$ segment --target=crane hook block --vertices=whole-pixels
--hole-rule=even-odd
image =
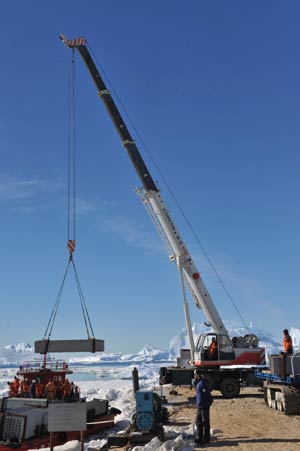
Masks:
[[[71,255],[75,250],[76,244],[76,241],[74,240],[68,240],[67,244],[67,248]]]

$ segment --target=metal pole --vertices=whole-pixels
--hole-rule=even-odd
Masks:
[[[135,366],[132,372],[133,389],[134,393],[139,390],[139,384],[138,371],[136,367]]]
[[[54,446],[53,448],[52,432],[50,432],[50,451],[54,451],[53,450]]]
[[[80,433],[80,451],[84,451],[84,431],[81,430]]]

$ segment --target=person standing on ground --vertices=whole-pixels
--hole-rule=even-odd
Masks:
[[[204,444],[210,442],[210,407],[213,401],[212,395],[211,395],[207,381],[199,374],[195,370],[194,377],[196,388],[196,397],[197,413],[196,418],[197,436],[195,440],[195,444]]]
[[[292,339],[287,329],[284,329],[283,332],[284,335],[283,340],[283,345],[284,353],[289,354],[293,354],[293,344]]]

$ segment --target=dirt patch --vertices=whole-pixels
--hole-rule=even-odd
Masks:
[[[235,449],[251,451],[269,450],[276,451],[300,451],[300,416],[287,416],[267,408],[264,403],[263,394],[258,388],[244,388],[241,392],[240,397],[230,400],[224,399],[219,392],[213,392],[214,398],[214,402],[211,408],[211,427],[214,433],[213,441],[205,447],[211,451]],[[178,395],[171,395],[165,393],[168,400],[168,406],[170,413],[170,423],[175,426],[186,425],[194,422],[196,413],[195,396],[195,389],[183,388],[177,388]]]

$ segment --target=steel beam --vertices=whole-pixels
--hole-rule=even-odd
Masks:
[[[104,352],[104,340],[98,339],[92,339],[70,340],[50,340],[42,339],[44,340],[35,341],[35,352],[41,354],[46,354],[49,352],[58,352],[56,353],[65,352]]]

